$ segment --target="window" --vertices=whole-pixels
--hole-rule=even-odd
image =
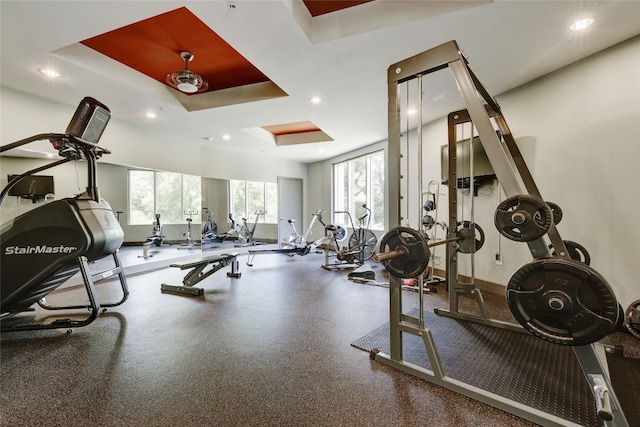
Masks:
[[[384,229],[384,152],[380,151],[340,163],[334,164],[333,172],[334,187],[334,221],[339,224],[351,226],[347,215],[335,212],[340,211],[346,211],[350,213],[357,228],[358,224],[357,219],[367,212],[362,205],[366,204],[371,211],[370,224],[371,229],[380,230]]]
[[[160,214],[162,224],[177,224],[186,223],[186,213],[193,212],[192,218],[195,223],[201,222],[199,213],[201,208],[201,180],[199,176],[184,175],[170,172],[139,170],[129,170],[129,196],[128,217],[130,225],[147,225],[155,222],[155,213]]]
[[[243,218],[247,219],[250,224],[255,220],[255,213],[259,211],[266,211],[266,215],[258,217],[258,222],[265,223],[277,223],[277,213],[278,208],[277,199],[277,183],[269,183],[246,181],[230,180],[230,211],[234,220],[239,221]]]

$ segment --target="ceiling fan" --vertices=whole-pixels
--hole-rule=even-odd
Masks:
[[[202,79],[200,75],[189,70],[189,63],[194,59],[194,55],[189,52],[181,52],[180,55],[185,62],[185,69],[177,71],[167,75],[166,82],[172,87],[177,89],[182,92],[190,94],[198,92],[205,91],[208,87],[208,83]]]

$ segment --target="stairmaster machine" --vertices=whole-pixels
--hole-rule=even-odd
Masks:
[[[97,160],[110,152],[97,144],[111,116],[110,110],[97,100],[86,96],[80,103],[65,133],[40,134],[0,147],[0,153],[37,141],[48,140],[58,152],[62,159],[28,171],[11,179],[0,194],[0,205],[14,185],[34,174],[74,160],[85,163],[87,168],[87,190],[74,197],[46,203],[6,222],[0,228],[0,328],[2,332],[44,329],[68,329],[89,325],[108,307],[117,306],[125,302],[129,294],[125,276],[117,252],[123,242],[124,233],[108,202],[101,198],[97,183]],[[82,305],[49,305],[45,297],[79,272],[88,298]],[[106,279],[119,282],[118,302],[100,304],[94,284]],[[99,272],[92,272],[88,263],[112,256],[115,267]]]

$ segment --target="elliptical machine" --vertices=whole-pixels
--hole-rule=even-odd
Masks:
[[[97,159],[110,151],[96,145],[110,118],[110,112],[108,108],[93,98],[86,97],[81,102],[64,134],[40,134],[0,147],[0,153],[38,140],[48,140],[63,159],[28,171],[11,180],[0,194],[0,204],[12,187],[25,177],[74,160],[87,160],[87,190],[75,197],[50,202],[23,214],[3,224],[0,230],[0,263],[2,267],[0,275],[0,325],[2,331],[68,328],[85,326],[95,320],[103,308],[118,306],[128,298],[128,290],[125,276],[117,253],[124,240],[124,233],[109,204],[101,198],[97,184]],[[88,298],[87,304],[66,306],[50,306],[44,298],[79,271],[82,276]],[[34,303],[47,310],[89,310],[89,315],[82,319],[60,318],[48,324],[23,314],[35,311]],[[93,284],[98,281],[118,275],[123,298],[113,303],[100,304]],[[90,271],[88,263],[109,256],[113,257],[115,267],[96,274]]]

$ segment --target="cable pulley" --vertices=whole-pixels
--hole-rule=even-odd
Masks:
[[[507,301],[510,309],[517,321],[531,333],[543,339],[559,344],[576,346],[589,344],[597,341],[614,331],[619,324],[620,308],[612,289],[602,276],[586,264],[578,261],[559,258],[546,258],[532,261],[519,269],[512,275],[507,288]]]
[[[496,227],[499,232],[506,237],[512,240],[520,242],[526,242],[538,239],[546,234],[554,218],[552,210],[547,203],[538,197],[534,196],[521,194],[516,196],[509,197],[499,204],[495,212],[494,221]]]

